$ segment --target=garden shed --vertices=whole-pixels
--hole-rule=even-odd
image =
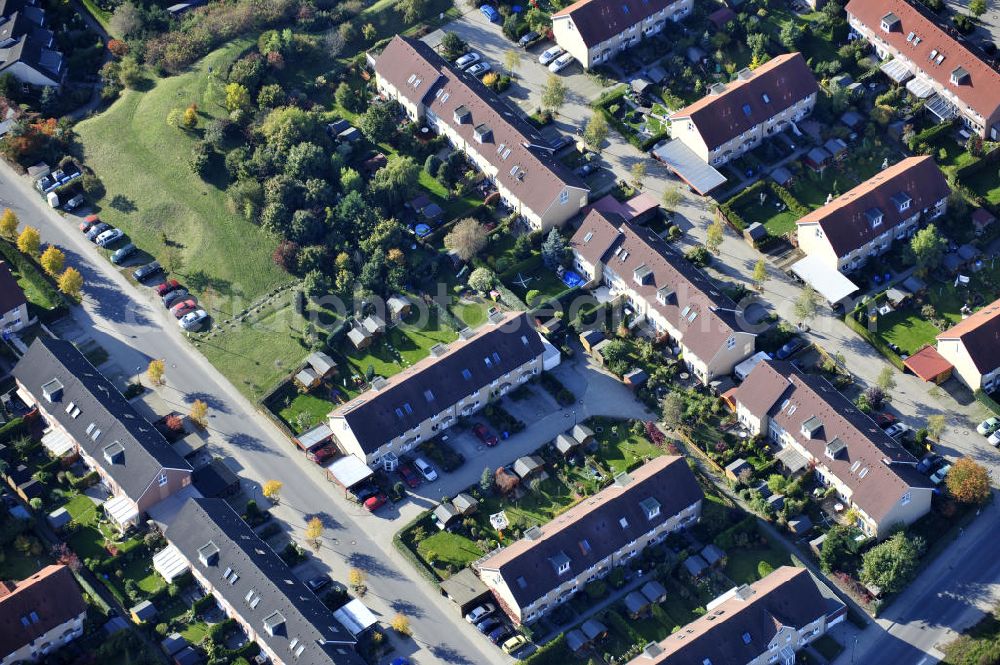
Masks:
[[[596,640],[605,638],[608,633],[607,627],[602,623],[595,619],[589,619],[583,623],[580,629],[585,637],[589,640]]]
[[[560,433],[556,438],[554,444],[556,449],[561,455],[566,456],[570,455],[575,450],[579,443],[576,439],[566,434]]]
[[[696,554],[685,559],[683,565],[688,574],[695,578],[701,577],[709,567],[707,563],[702,557]]]
[[[138,624],[146,623],[155,619],[158,613],[152,602],[145,600],[132,607],[129,611],[134,622]]]
[[[723,550],[713,543],[710,543],[703,548],[700,552],[701,556],[710,567],[725,565],[726,555]]]
[[[643,594],[633,591],[626,595],[624,602],[626,609],[632,618],[637,618],[649,608],[650,602]]]
[[[737,458],[725,467],[725,474],[728,479],[734,482],[738,482],[740,480],[740,476],[745,472],[752,472],[753,470],[751,465],[743,458]]]
[[[475,513],[478,509],[479,504],[478,501],[467,493],[462,492],[455,497],[452,503],[462,516],[467,516]]]
[[[655,580],[651,580],[641,587],[640,592],[652,603],[657,603],[665,601],[667,596],[667,591],[664,586]]]
[[[72,518],[69,513],[64,507],[61,507],[48,514],[47,520],[51,528],[55,530],[59,530],[70,522]]]
[[[583,446],[589,446],[595,442],[595,434],[588,426],[580,424],[575,424],[571,431],[572,436]]]
[[[536,476],[540,476],[544,469],[544,461],[540,456],[534,455],[529,456],[522,456],[515,461],[513,467],[514,472],[524,481]]]
[[[457,605],[460,613],[464,615],[491,595],[489,590],[470,568],[466,567],[456,573],[440,583],[441,592]]]
[[[589,642],[580,630],[574,629],[565,633],[565,641],[570,650],[575,653],[579,652],[589,645]]]
[[[462,516],[452,503],[440,503],[433,511],[434,520],[439,529],[444,530],[455,521]]]

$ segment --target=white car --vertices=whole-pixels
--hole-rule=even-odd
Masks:
[[[202,309],[197,309],[197,310],[190,312],[179,319],[178,322],[180,326],[183,330],[189,331],[199,326],[208,316],[206,311]]]
[[[977,425],[977,432],[982,435],[989,436],[1000,429],[1000,418],[996,417],[991,417]]]
[[[470,52],[456,59],[454,64],[460,69],[464,69],[482,60],[482,56],[475,52]]]
[[[996,447],[1000,446],[1000,429],[989,436],[987,440],[992,446]]]
[[[494,612],[496,608],[493,604],[489,603],[478,606],[465,615],[465,619],[470,623],[474,625],[478,623],[484,618],[488,616]]]
[[[547,65],[566,52],[561,46],[556,45],[549,48],[542,52],[539,57],[539,63],[543,65]]]
[[[103,247],[109,245],[123,237],[124,233],[119,229],[113,228],[103,232],[96,237],[94,241],[98,246]]]
[[[565,53],[549,64],[548,68],[551,72],[556,73],[562,70],[575,60],[571,53]]]
[[[427,462],[420,458],[415,458],[413,462],[414,465],[421,474],[428,482],[432,482],[438,480],[438,474]]]
[[[886,434],[895,439],[897,439],[910,429],[908,426],[902,423],[895,423],[889,427],[885,430]]]
[[[931,482],[936,485],[940,484],[945,478],[950,471],[952,467],[951,463],[946,463],[932,475],[930,477]]]

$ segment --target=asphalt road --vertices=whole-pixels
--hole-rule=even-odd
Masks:
[[[162,398],[183,414],[195,399],[203,399],[210,407],[209,435],[213,451],[235,461],[245,482],[260,501],[259,486],[269,478],[284,482],[280,504],[274,508],[274,514],[289,524],[302,541],[302,530],[309,518],[319,515],[326,526],[319,558],[335,579],[346,582],[350,567],[366,571],[368,592],[363,600],[387,623],[397,611],[409,616],[414,634],[412,641],[392,637],[396,650],[392,657],[413,654],[416,664],[476,665],[509,660],[460,619],[452,604],[435,592],[390,545],[395,528],[384,516],[376,516],[345,500],[336,487],[323,479],[318,468],[292,449],[290,443],[185,340],[173,318],[159,303],[151,289],[133,286],[77,229],[78,217],[65,217],[49,208],[28,182],[0,160],[0,207],[12,207],[23,224],[38,227],[44,244],[53,242],[66,252],[68,264],[80,270],[85,280],[83,307],[72,307],[72,319],[98,342],[127,374],[143,371],[151,359],[160,358],[166,361],[166,386],[159,390]]]

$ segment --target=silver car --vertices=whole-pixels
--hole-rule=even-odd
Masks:
[[[476,77],[480,77],[482,76],[491,70],[491,65],[487,62],[480,62],[467,69],[467,73]]]
[[[549,64],[548,67],[551,72],[556,73],[562,70],[574,61],[573,55],[569,53],[565,53]]]
[[[194,329],[201,325],[204,320],[208,318],[208,314],[204,309],[200,309],[187,313],[177,321],[183,330],[189,331]]]
[[[438,480],[438,473],[425,461],[419,457],[414,459],[413,464],[429,483]]]
[[[95,238],[95,243],[100,247],[105,247],[115,242],[123,237],[124,233],[120,229],[114,228],[103,232]]]
[[[541,53],[539,57],[539,63],[543,65],[548,65],[557,58],[565,53],[565,50],[559,46],[552,46]]]
[[[464,69],[482,60],[482,56],[475,52],[470,52],[456,59],[454,64],[460,69]]]

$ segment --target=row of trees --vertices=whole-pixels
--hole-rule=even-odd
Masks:
[[[0,237],[15,243],[19,251],[35,260],[49,276],[55,279],[58,289],[64,294],[75,300],[81,299],[84,281],[81,273],[75,267],[65,267],[65,253],[54,245],[48,245],[43,252],[41,248],[41,237],[37,228],[27,226],[18,234],[19,220],[13,211],[7,207],[0,216]]]

